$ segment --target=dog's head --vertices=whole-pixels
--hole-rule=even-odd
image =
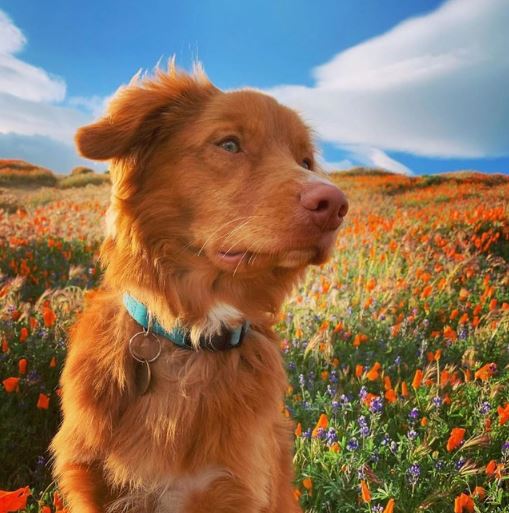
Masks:
[[[105,245],[107,266],[114,265],[121,282],[128,285],[138,276],[138,287],[144,282],[151,289],[172,286],[169,276],[199,276],[203,287],[209,286],[220,294],[241,284],[250,289],[288,288],[306,265],[324,263],[330,255],[340,224],[348,209],[346,198],[318,168],[310,131],[294,111],[281,105],[270,96],[251,90],[223,92],[213,86],[201,71],[191,75],[176,71],[173,67],[167,72],[158,71],[152,79],[136,79],[119,90],[111,102],[106,116],[95,123],[79,129],[76,140],[81,155],[96,160],[110,160],[113,189],[109,232]]]

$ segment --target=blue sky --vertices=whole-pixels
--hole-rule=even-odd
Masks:
[[[140,68],[148,69],[175,54],[179,65],[189,69],[194,58],[200,59],[213,83],[224,89],[252,86],[260,88],[300,111],[316,131],[325,166],[346,168],[356,165],[378,166],[400,172],[419,174],[469,168],[490,172],[509,172],[509,35],[509,2],[502,0],[342,0],[331,1],[265,0],[253,2],[225,1],[78,1],[0,0],[0,157],[24,158],[65,173],[81,162],[71,145],[74,129],[100,115],[108,98]]]

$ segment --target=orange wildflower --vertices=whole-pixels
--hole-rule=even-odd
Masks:
[[[449,326],[448,325],[444,327],[444,337],[451,340],[452,341],[456,341],[457,339],[457,335],[456,331]]]
[[[309,492],[309,495],[313,494],[312,493],[313,483],[311,478],[307,477],[302,482],[303,487]]]
[[[54,355],[51,359],[49,364],[50,368],[55,368],[57,364],[56,356],[55,358]]]
[[[10,377],[5,379],[4,379],[2,383],[6,392],[9,393],[19,391],[19,384],[20,378],[18,377]]]
[[[474,502],[472,497],[464,493],[462,493],[455,498],[454,513],[465,513],[463,512],[474,513]]]
[[[462,288],[459,293],[459,298],[461,301],[465,301],[469,296],[470,294],[468,290],[464,288]]]
[[[472,494],[474,497],[478,497],[482,502],[486,496],[486,489],[481,486],[476,486]]]
[[[388,402],[393,403],[397,401],[397,396],[394,390],[392,389],[390,389],[385,392],[385,398]]]
[[[362,499],[365,503],[369,503],[371,500],[371,494],[368,486],[366,482],[367,481],[361,480],[361,493]]]
[[[459,315],[459,311],[458,309],[454,309],[451,313],[449,318],[451,319],[449,320],[453,320]]]
[[[392,385],[391,381],[390,376],[386,375],[384,378],[384,387],[386,391],[387,391],[393,388]]]
[[[312,432],[312,437],[314,437],[318,436],[318,430],[321,429],[326,429],[328,425],[328,420],[327,415],[323,414],[321,414],[317,423],[315,427]]]
[[[381,365],[379,362],[375,362],[372,367],[368,372],[366,376],[368,380],[373,381],[377,380],[379,378],[380,374]]]
[[[28,338],[29,334],[28,330],[26,327],[22,327],[20,331],[20,342],[23,342]]]
[[[50,506],[46,505],[44,506],[40,509],[40,513],[51,513],[51,509]]]
[[[383,513],[393,513],[394,511],[395,501],[392,497],[388,502],[384,510],[383,509]]]
[[[43,313],[44,324],[47,328],[53,326],[57,318],[51,307],[45,307]]]
[[[486,364],[476,371],[474,375],[474,379],[479,379],[482,381],[486,381],[491,377],[492,377],[496,370],[496,364],[494,363],[489,363],[487,364]]]
[[[300,422],[299,422],[296,427],[295,431],[295,435],[296,437],[300,437],[302,433],[302,426]]]
[[[50,399],[48,395],[41,393],[40,392],[39,397],[37,403],[37,408],[42,409],[48,409],[49,407],[49,405]]]
[[[28,486],[14,491],[6,491],[0,490],[0,513],[14,512],[26,508],[27,499],[30,494],[30,490]]]
[[[502,470],[504,469],[504,465],[502,464],[497,464],[496,460],[492,460],[487,464],[486,469],[486,474],[489,476],[494,476],[498,479],[502,479]]]
[[[414,376],[412,383],[412,386],[414,389],[418,389],[421,385],[423,377],[423,372],[421,369],[417,369]]]
[[[376,285],[376,281],[375,278],[370,278],[367,283],[366,285],[366,289],[370,292],[374,289]]]
[[[466,430],[463,428],[453,428],[447,443],[447,451],[450,452],[458,448],[462,444]]]
[[[401,387],[402,390],[401,391],[403,397],[408,397],[409,395],[408,387],[406,381],[403,381]]]
[[[359,347],[361,344],[362,343],[367,341],[368,339],[367,335],[361,333],[356,335],[353,343],[354,347]]]
[[[23,375],[26,374],[28,360],[25,358],[23,358],[18,361],[18,368],[19,374]]]
[[[427,417],[424,417],[422,418],[420,423],[422,427],[423,427],[427,426],[428,422],[428,421]]]
[[[364,371],[364,367],[363,366],[358,364],[355,368],[355,376],[359,378],[360,377],[361,377]]]
[[[496,409],[499,415],[499,424],[502,425],[509,421],[509,403],[506,403],[505,407],[500,406]]]
[[[330,447],[330,451],[337,453],[340,452],[340,448],[341,449],[338,443],[336,442],[334,442]]]

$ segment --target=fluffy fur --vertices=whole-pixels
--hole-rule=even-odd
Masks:
[[[310,263],[323,263],[329,256],[337,231],[319,229],[299,202],[303,190],[319,182],[327,183],[325,174],[316,168],[309,132],[296,113],[266,95],[248,90],[225,93],[214,87],[200,70],[191,76],[171,68],[166,72],[158,70],[153,78],[136,78],[116,93],[104,118],[79,130],[75,139],[82,156],[111,161],[112,193],[101,257],[105,268],[104,284],[91,296],[73,329],[62,379],[63,424],[52,443],[55,475],[72,513],[96,513],[110,511],[172,513],[289,513],[301,511],[292,493],[292,426],[280,411],[287,383],[277,337],[271,329],[282,301]],[[122,306],[122,295],[127,290],[143,303],[167,330],[178,324],[189,328],[196,344],[201,334],[217,332],[222,322],[234,328],[247,318],[252,326],[240,347],[226,352],[184,351],[162,338],[163,353],[152,365],[152,384],[148,394],[139,396],[135,384],[135,363],[128,351],[128,341],[140,328]],[[233,135],[240,146],[240,152],[226,150],[222,142]]]

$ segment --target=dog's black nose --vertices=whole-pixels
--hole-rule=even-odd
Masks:
[[[316,183],[306,186],[300,196],[300,202],[303,207],[308,210],[312,220],[322,231],[331,231],[337,229],[348,211],[348,202],[343,192],[335,186],[321,183]]]

